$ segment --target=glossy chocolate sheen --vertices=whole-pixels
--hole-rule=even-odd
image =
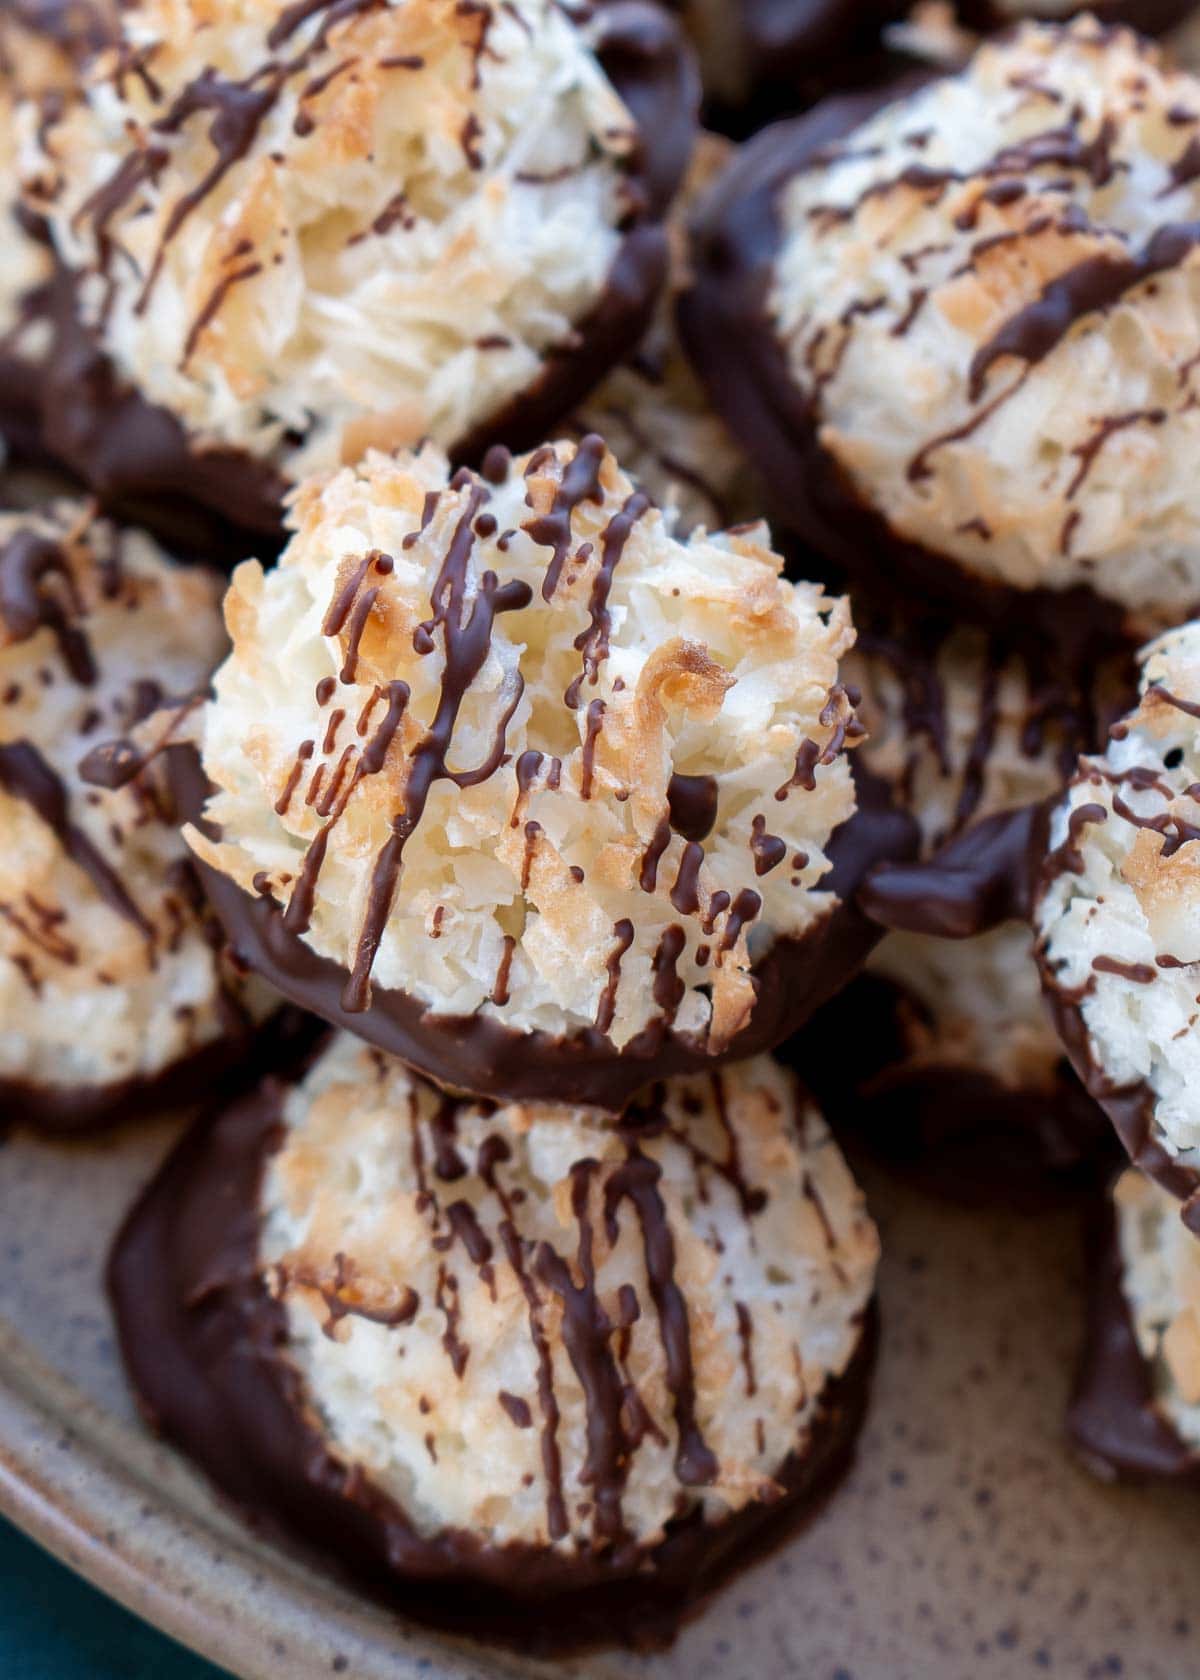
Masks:
[[[270,1082],[220,1117],[202,1121],[187,1135],[128,1217],[114,1247],[108,1278],[123,1356],[147,1423],[188,1454],[255,1525],[275,1537],[305,1542],[405,1614],[463,1635],[502,1640],[532,1654],[555,1654],[601,1644],[661,1647],[722,1580],[792,1532],[830,1491],[849,1462],[866,1401],[876,1337],[875,1311],[868,1315],[858,1351],[844,1376],[828,1385],[809,1438],[775,1475],[782,1494],[773,1504],[752,1505],[725,1522],[709,1525],[698,1512],[671,1523],[660,1545],[599,1548],[577,1555],[526,1545],[493,1546],[471,1533],[447,1529],[422,1538],[401,1509],[360,1471],[335,1461],[310,1421],[298,1372],[287,1358],[285,1311],[267,1295],[258,1270],[258,1202],[263,1164],[278,1141],[282,1086]]]
[[[1068,1414],[1068,1431],[1074,1444],[1092,1470],[1105,1477],[1200,1479],[1200,1456],[1181,1439],[1165,1415],[1155,1406],[1153,1374],[1142,1355],[1122,1285],[1123,1268],[1116,1215],[1107,1195],[1094,1215],[1088,1242],[1088,1275],[1090,1282],[1085,1343]]]
[[[863,93],[827,100],[803,117],[774,125],[742,148],[692,222],[693,284],[678,301],[678,324],[684,347],[716,406],[757,464],[777,521],[868,589],[882,582],[968,618],[1021,631],[1029,627],[1112,643],[1123,636],[1123,614],[1085,588],[1020,590],[974,575],[952,558],[900,537],[858,494],[837,462],[821,447],[814,404],[790,374],[786,349],[769,318],[768,299],[782,236],[777,201],[793,176],[819,164],[821,149],[839,141],[889,103],[931,80],[916,74]]]
[[[716,1058],[700,1042],[674,1031],[648,1028],[619,1050],[595,1028],[567,1037],[519,1032],[482,1013],[467,1018],[436,1014],[403,991],[373,986],[368,1008],[351,1014],[342,1006],[348,970],[313,951],[303,938],[284,927],[284,915],[271,899],[249,895],[224,875],[200,863],[196,868],[236,955],[292,1001],[400,1059],[449,1090],[496,1098],[592,1104],[618,1114],[647,1083],[744,1058],[777,1045],[857,972],[882,934],[852,903],[857,886],[873,863],[882,858],[914,855],[916,824],[887,805],[881,787],[857,770],[860,811],[836,832],[826,852],[834,865],[820,885],[840,900],[803,941],[779,940],[756,968],[757,1000],[750,1022]],[[211,832],[201,819],[209,788],[194,748],[177,746],[169,752],[171,781],[182,817]]]
[[[626,231],[599,299],[577,324],[571,350],[549,354],[536,382],[454,447],[454,460],[476,462],[495,441],[516,449],[542,440],[563,416],[643,335],[667,275],[667,237],[658,223],[683,175],[695,133],[699,101],[699,75],[676,25],[656,6],[636,0],[614,0],[603,9],[597,55],[636,119],[642,138],[629,178],[644,200],[645,211]],[[51,453],[76,472],[107,505],[162,531],[177,521],[180,501],[212,510],[240,533],[279,537],[287,479],[268,463],[235,448],[197,448],[173,413],[149,402],[123,379],[75,314],[72,277],[63,271],[54,286],[55,342],[40,394],[42,428]]]
[[[1051,1084],[1011,1087],[984,1071],[957,1064],[915,1063],[904,1025],[905,1014],[927,1015],[919,999],[888,978],[865,973],[821,1009],[808,1027],[780,1050],[781,1059],[795,1066],[843,1143],[859,1142],[888,1166],[944,1198],[971,1205],[998,1203],[1034,1211],[1057,1195],[1096,1185],[1111,1169],[1118,1149],[1106,1116],[1080,1086],[1065,1060]]]

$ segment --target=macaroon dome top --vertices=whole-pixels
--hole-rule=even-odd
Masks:
[[[846,749],[861,733],[837,666],[854,638],[847,605],[813,585],[787,583],[762,525],[682,540],[595,435],[513,459],[497,450],[478,474],[451,471],[439,451],[368,461],[303,489],[293,507],[294,538],[273,572],[250,562],[236,572],[225,610],[234,647],[198,725],[203,767],[213,787],[203,832],[187,831],[198,856],[249,892],[275,900],[286,927],[345,970],[344,1008],[365,1009],[373,986],[404,992],[438,1015],[487,1017],[514,1029],[562,1037],[596,1030],[617,1050],[647,1030],[677,1029],[720,1051],[753,1016],[755,963],[779,941],[803,941],[837,906],[823,886],[829,839],[856,804]]]

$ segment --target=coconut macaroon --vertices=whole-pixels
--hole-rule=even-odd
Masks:
[[[1090,1467],[1102,1476],[1196,1477],[1200,1462],[1200,1244],[1180,1219],[1178,1202],[1166,1191],[1132,1168],[1116,1181],[1097,1226],[1096,1252],[1089,1273],[1088,1333],[1069,1415],[1070,1434]]]
[[[693,125],[692,74],[672,22],[640,5],[612,4],[581,23],[551,0],[462,6],[454,0],[388,0],[385,4],[268,6],[249,0],[145,0],[121,13],[121,39],[52,122],[25,111],[23,162],[27,200],[47,217],[60,263],[72,274],[77,322],[65,326],[47,411],[57,449],[100,490],[189,494],[246,525],[276,528],[282,488],[307,473],[429,438],[471,455],[489,435],[537,437],[641,334],[665,272],[665,239],[655,222],[685,163]]]
[[[1144,655],[1140,704],[1116,726],[1104,755],[1083,758],[1052,821],[1035,920],[1043,978],[1075,1065],[1115,1123],[1134,1160],[1176,1194],[1189,1198],[1200,1185],[1200,1036],[1196,1031],[1200,977],[1196,873],[1200,850],[1200,788],[1200,624],[1190,624],[1160,638]]]
[[[1028,925],[1015,917],[1021,885],[1015,881],[999,906],[993,865],[1008,852],[1005,824],[1024,842],[1030,832],[1030,809],[1058,794],[1076,765],[1078,752],[1098,744],[1133,692],[1132,662],[1116,652],[1076,658],[1031,636],[1020,644],[930,616],[916,618],[859,609],[859,641],[845,662],[846,677],[861,694],[858,712],[868,734],[858,754],[858,766],[883,780],[921,826],[923,862],[884,870],[864,889],[867,910],[899,925],[870,953],[865,974],[818,1014],[800,1044],[845,1040],[854,1052],[824,1060],[812,1076],[818,1095],[831,1111],[836,1101],[885,1153],[936,1171],[952,1190],[970,1191],[977,1184],[1007,1191],[1014,1174],[1031,1181],[1091,1175],[1111,1150],[1111,1134],[1103,1115],[1075,1080],[1044,1005]],[[947,918],[964,923],[948,938],[937,936]],[[986,931],[969,934],[974,917]]]
[[[297,1086],[273,1086],[192,1135],[134,1212],[117,1244],[110,1276],[126,1363],[149,1417],[254,1516],[290,1530],[389,1592],[408,1611],[466,1632],[516,1637],[524,1650],[669,1639],[681,1617],[763,1538],[787,1530],[845,1465],[865,1399],[878,1239],[860,1194],[822,1120],[769,1058],[656,1087],[618,1130],[595,1111],[569,1105],[499,1106],[450,1099],[378,1052],[338,1034]]]
[[[824,107],[789,127],[769,131],[742,154],[699,217],[696,286],[683,302],[687,347],[773,487],[778,511],[822,551],[860,574],[897,575],[975,615],[1076,616],[1085,593],[1138,633],[1179,621],[1200,597],[1200,552],[1192,454],[1200,434],[1194,295],[1200,268],[1195,232],[1200,201],[1200,81],[1169,68],[1157,48],[1128,32],[1085,19],[1067,27],[1029,25],[979,50],[962,74],[924,83],[870,116],[870,99]]]
[[[125,733],[161,704],[190,696],[202,685],[225,647],[219,611],[219,581],[199,570],[177,568],[144,536],[95,519],[79,505],[60,503],[41,513],[0,514],[0,823],[5,837],[0,874],[0,1114],[68,1131],[185,1092],[199,1074],[243,1047],[249,1021],[235,976],[224,966],[159,775],[153,767],[121,790],[84,784],[79,761]]]
[[[460,1090],[551,1099],[562,1091],[618,1109],[646,1079],[770,1046],[855,969],[875,935],[850,904],[857,878],[897,837],[887,820],[848,823],[856,801],[846,750],[862,735],[838,663],[853,641],[848,605],[814,585],[787,583],[763,525],[683,541],[595,435],[514,458],[497,448],[479,473],[450,469],[439,451],[368,461],[303,489],[292,509],[295,536],[273,572],[249,562],[236,572],[225,609],[234,648],[195,727],[206,782],[181,794],[201,820],[187,832],[213,901],[242,957],[297,1001]]]

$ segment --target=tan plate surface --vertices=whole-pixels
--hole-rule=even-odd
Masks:
[[[875,1403],[857,1468],[838,1499],[787,1551],[736,1581],[665,1657],[602,1656],[551,1670],[413,1630],[254,1540],[221,1510],[187,1469],[140,1432],[121,1379],[97,1276],[108,1239],[126,1201],[167,1145],[171,1125],[73,1149],[14,1138],[0,1150],[0,1508],[88,1578],[178,1638],[250,1680],[308,1680],[340,1673],[357,1680],[484,1680],[549,1672],[615,1680],[995,1680],[1045,1673],[1074,1680],[1193,1680],[1200,1671],[1200,1645],[1188,1619],[1195,1572],[1196,1501],[1177,1490],[1147,1492],[1097,1487],[1063,1452],[1060,1414],[1077,1337],[1079,1267],[1072,1216],[1009,1217],[946,1208],[871,1174],[870,1188],[888,1254],[884,1277],[885,1344]]]

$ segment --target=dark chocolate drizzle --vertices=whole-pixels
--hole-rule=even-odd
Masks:
[[[477,461],[498,440],[519,449],[548,436],[563,416],[642,336],[667,273],[667,243],[659,222],[680,180],[691,149],[699,100],[698,79],[677,25],[658,8],[632,0],[609,0],[600,20],[595,51],[636,118],[642,138],[627,175],[633,210],[600,298],[576,324],[570,352],[548,358],[536,381],[454,445],[456,461]],[[172,413],[149,402],[119,376],[76,310],[74,276],[61,270],[49,295],[55,340],[39,396],[40,422],[50,449],[112,507],[131,512],[158,530],[175,528],[180,503],[213,510],[235,528],[279,539],[286,478],[274,465],[236,448],[199,447]],[[335,0],[311,7],[284,36],[271,32],[279,48],[321,8],[327,12],[322,26],[292,59],[268,62],[234,83],[206,70],[152,126],[146,149],[133,154],[84,208],[99,237],[103,268],[108,259],[104,228],[142,184],[162,171],[170,137],[192,119],[208,114],[214,161],[203,179],[176,204],[165,229],[164,245],[251,144],[284,83],[325,46],[328,31],[368,0]],[[157,260],[144,281],[144,302],[160,269]]]
[[[269,1533],[306,1542],[403,1613],[461,1634],[498,1639],[531,1653],[563,1652],[618,1641],[647,1649],[669,1643],[681,1623],[723,1579],[791,1531],[828,1491],[847,1464],[863,1410],[875,1339],[874,1314],[865,1322],[859,1349],[844,1377],[825,1386],[807,1440],[774,1474],[781,1496],[774,1502],[753,1502],[732,1519],[708,1524],[698,1508],[671,1521],[657,1547],[623,1541],[619,1497],[636,1421],[598,1317],[590,1268],[589,1162],[575,1169],[573,1202],[579,1231],[578,1275],[544,1246],[526,1263],[526,1248],[510,1212],[502,1231],[506,1256],[524,1287],[536,1333],[542,1302],[536,1282],[562,1296],[567,1347],[589,1396],[588,1473],[596,1495],[599,1544],[579,1550],[490,1545],[483,1536],[449,1528],[424,1538],[361,1469],[334,1460],[314,1425],[299,1374],[288,1358],[285,1313],[265,1288],[258,1256],[260,1174],[280,1135],[281,1086],[268,1082],[259,1093],[193,1128],[132,1211],[114,1247],[108,1278],[124,1358],[147,1422],[195,1459],[226,1496]],[[612,1211],[632,1195],[668,1301],[667,1251],[659,1244],[657,1194],[634,1149]],[[567,1533],[552,1381],[543,1357],[539,1394],[548,1477],[559,1519],[550,1532]],[[493,1179],[507,1147],[499,1139],[479,1169]],[[530,1411],[520,1403],[509,1412],[520,1424]]]
[[[84,615],[68,557],[61,543],[28,528],[16,532],[0,549],[0,617],[12,641],[27,641],[41,628],[49,629],[57,642],[59,654],[73,681],[81,686],[93,686],[97,672],[88,638],[80,622]]]
[[[936,600],[966,619],[1010,626],[1018,635],[1040,626],[1051,636],[1064,624],[1076,635],[1084,625],[1110,643],[1124,635],[1124,612],[1084,587],[1019,589],[980,576],[949,556],[903,538],[865,501],[819,441],[819,403],[796,382],[766,306],[782,237],[778,198],[796,174],[820,167],[824,154],[890,101],[902,97],[927,76],[827,101],[805,116],[773,126],[745,146],[697,212],[692,223],[693,283],[678,299],[678,325],[683,344],[718,409],[759,466],[776,521],[868,588],[898,588],[921,600]],[[1045,295],[1004,326],[975,359],[979,390],[990,366],[1002,356],[1017,357],[1025,370],[1047,353],[1082,314],[1105,307],[1193,247],[1196,232],[1188,223],[1161,229],[1140,254],[1090,259],[1047,288]],[[931,451],[976,427],[988,413],[987,404],[954,431],[930,440],[914,458],[911,471],[919,475]],[[1075,165],[1094,173],[1102,161],[1095,142],[1074,156]],[[1034,137],[1040,151],[1065,144],[1060,132]],[[1014,382],[989,400],[996,407],[1010,396],[1024,374],[1018,371]],[[955,171],[940,171],[942,184],[957,178]]]
[[[153,927],[133,900],[115,869],[71,817],[69,796],[65,783],[36,746],[27,741],[0,744],[0,789],[29,806],[53,833],[66,855],[87,875],[98,895],[113,911],[152,943],[155,936]]]

